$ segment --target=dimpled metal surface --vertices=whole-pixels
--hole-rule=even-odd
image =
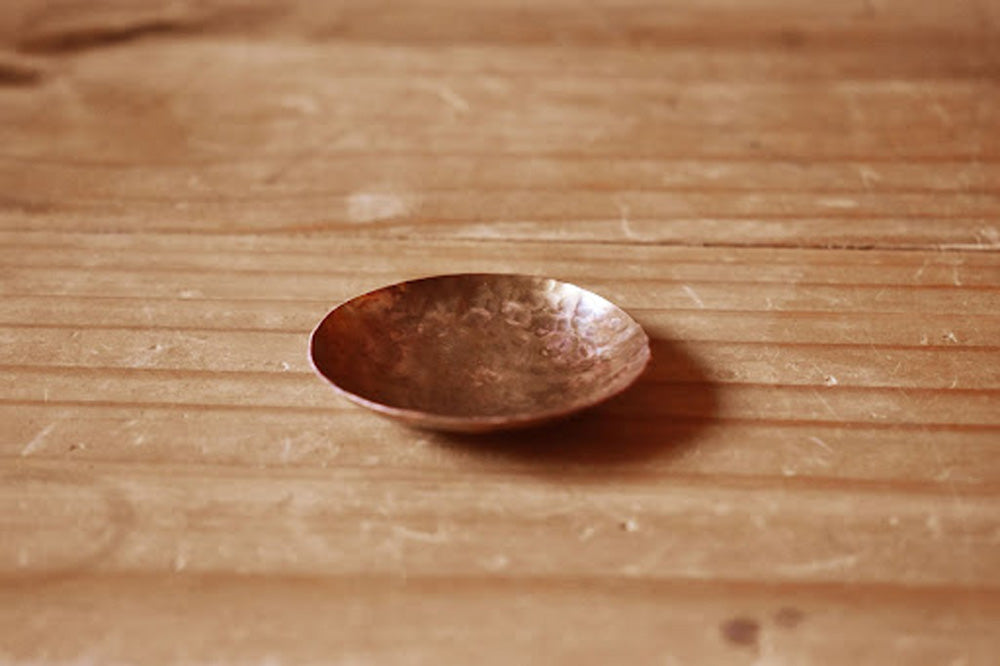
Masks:
[[[460,274],[426,278],[393,285],[357,297],[332,310],[312,333],[311,356],[315,369],[349,399],[410,424],[437,429],[472,432],[531,425],[559,418],[600,402],[626,389],[641,373],[650,358],[649,341],[641,327],[630,316],[606,299],[569,283],[541,277],[498,274]]]

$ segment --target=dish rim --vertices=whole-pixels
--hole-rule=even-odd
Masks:
[[[572,282],[535,274],[496,272],[460,272],[431,275],[409,279],[375,288],[341,302],[328,311],[310,333],[309,346],[309,359],[312,369],[333,388],[336,393],[354,403],[387,417],[425,428],[457,432],[481,432],[528,427],[565,418],[612,399],[629,389],[645,371],[651,360],[650,338],[640,323],[624,309],[601,295]],[[375,401],[355,393],[341,386],[321,369],[316,360],[318,334],[328,320],[340,310],[354,302],[378,293],[418,283],[460,278],[513,278],[552,283],[570,287],[606,303],[633,323],[642,337],[642,363],[632,372],[623,377],[624,370],[614,375],[615,384],[613,389],[595,394],[583,400],[566,406],[537,411],[524,411],[507,414],[474,416],[437,413],[413,408],[395,406]]]

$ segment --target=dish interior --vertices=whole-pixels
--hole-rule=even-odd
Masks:
[[[437,277],[402,283],[357,297],[333,310],[315,331],[312,342],[313,362],[319,372],[350,397],[377,407],[455,417],[513,417],[569,411],[595,403],[624,389],[642,370],[649,358],[648,339],[638,324],[622,310],[603,298],[574,285],[550,279],[512,275],[470,274]]]

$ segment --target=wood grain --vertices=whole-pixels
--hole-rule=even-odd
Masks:
[[[50,3],[9,0],[0,17],[0,663],[483,663],[994,664],[1000,646],[1000,298],[1000,5],[993,1],[812,3],[805,0],[541,3],[506,0],[381,2],[100,0]],[[400,279],[466,270],[547,274],[597,291],[631,311],[653,338],[654,363],[633,390],[572,421],[537,431],[473,438],[409,430],[341,402],[312,373],[305,353],[310,329],[336,302]]]

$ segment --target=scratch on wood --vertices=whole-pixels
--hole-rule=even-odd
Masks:
[[[858,166],[858,174],[866,190],[872,190],[874,185],[882,179],[881,175],[874,169],[866,165]]]
[[[471,109],[469,102],[449,87],[445,86],[440,86],[435,88],[436,94],[447,104],[456,111],[463,114],[468,113]]]
[[[629,217],[630,215],[630,205],[620,202],[618,204],[620,219],[620,223],[623,233],[628,239],[635,240],[640,240],[631,227]]]
[[[813,390],[812,392],[816,398],[820,401],[830,414],[839,419],[839,414],[835,411],[827,400],[817,391]]]
[[[846,198],[827,198],[819,200],[818,203],[822,206],[830,208],[843,209],[848,209],[857,208],[859,205],[858,201],[852,199]]]
[[[394,534],[404,539],[425,543],[443,543],[448,541],[448,536],[439,530],[432,533],[415,530],[398,525],[391,527]]]
[[[173,564],[174,571],[178,572],[182,571],[186,568],[188,561],[188,557],[182,545],[178,550],[175,556]]]
[[[320,109],[319,105],[313,97],[305,95],[292,95],[281,98],[280,105],[283,109],[295,111],[305,115],[313,116],[319,113]]]
[[[287,463],[290,461],[292,449],[292,441],[288,438],[283,439],[283,447],[281,457],[282,462]]]
[[[705,305],[702,300],[694,290],[694,289],[687,285],[682,285],[682,289],[691,299],[699,308],[704,309]]]
[[[833,449],[821,439],[817,437],[813,436],[808,437],[809,440],[830,453],[834,453]]]
[[[413,198],[405,194],[388,191],[377,191],[371,190],[355,192],[348,197],[346,204],[348,218],[354,223],[364,223],[405,217],[413,211]]]
[[[978,229],[974,232],[975,244],[956,244],[944,247],[946,249],[997,249],[1000,245],[1000,230],[993,227],[986,227]]]
[[[809,562],[779,565],[780,572],[784,574],[804,574],[825,571],[849,568],[855,566],[860,560],[860,556],[856,554],[847,555],[817,560]]]
[[[929,514],[925,520],[925,524],[928,530],[934,538],[941,538],[943,532],[940,519],[936,514]]]
[[[913,277],[914,280],[919,280],[920,278],[927,268],[932,262],[932,258],[926,258],[922,263],[920,267],[916,272]]]
[[[930,105],[930,109],[935,116],[940,120],[942,127],[949,130],[954,124],[954,122],[950,115],[946,110],[941,103],[937,102]]]
[[[490,571],[496,572],[504,570],[509,566],[510,560],[506,555],[501,553],[485,559],[481,563],[483,567]]]
[[[30,455],[39,449],[43,444],[46,438],[50,435],[57,425],[57,422],[52,422],[40,430],[30,441],[25,444],[20,453],[23,458]]]

